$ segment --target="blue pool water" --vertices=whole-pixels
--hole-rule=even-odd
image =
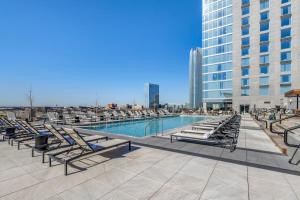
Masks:
[[[94,127],[86,127],[86,129],[94,130],[104,132],[108,132],[108,133],[124,135],[136,137],[142,137],[154,135],[157,133],[166,132],[164,131],[180,127],[199,121],[206,119],[206,117],[200,116],[179,116],[177,117],[169,117],[157,119],[151,119],[135,121],[122,122],[116,123],[104,124],[98,125]]]

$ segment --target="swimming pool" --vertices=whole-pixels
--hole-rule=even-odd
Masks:
[[[85,129],[94,130],[109,133],[129,136],[136,137],[142,137],[154,135],[158,133],[164,132],[168,130],[180,127],[199,121],[206,119],[206,117],[200,116],[178,116],[176,117],[170,117],[155,119],[149,119],[134,121],[120,122],[114,123],[102,124],[92,127],[85,127]]]

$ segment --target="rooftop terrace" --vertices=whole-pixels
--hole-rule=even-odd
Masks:
[[[170,143],[169,139],[153,137],[133,140],[133,150],[129,153],[126,147],[117,149],[92,156],[74,163],[78,168],[70,168],[71,175],[64,176],[63,166],[58,164],[50,168],[47,163],[41,164],[41,156],[31,157],[31,150],[25,147],[18,151],[16,147],[11,147],[5,142],[0,142],[0,199],[104,199],[192,199],[199,199],[203,200],[212,199],[296,199],[300,200],[300,166],[288,165],[288,157],[282,154],[271,140],[249,116],[245,115],[242,120],[238,146],[237,150],[232,153],[227,149],[194,143],[180,142]]]

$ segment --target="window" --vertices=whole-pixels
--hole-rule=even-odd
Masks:
[[[291,40],[283,40],[285,41],[281,41],[281,49],[286,49],[291,48]]]
[[[260,87],[259,92],[260,96],[267,96],[269,92],[269,87]]]
[[[290,2],[290,0],[281,0],[281,3],[284,4]]]
[[[289,16],[290,17],[285,17],[281,18],[281,25],[282,27],[287,26],[291,24],[291,17]]]
[[[284,38],[291,37],[291,28],[285,28],[287,29],[282,29],[281,32],[281,38]]]
[[[287,64],[281,64],[281,72],[290,72],[291,70],[291,64],[289,63],[285,63]]]
[[[267,44],[261,44],[260,47],[260,53],[264,53],[269,51],[269,47],[268,49],[269,45]]]
[[[260,74],[268,74],[268,66],[261,66],[260,69]]]
[[[242,15],[246,15],[249,14],[250,10],[249,6],[245,6],[247,7],[242,7]]]
[[[289,6],[285,6],[281,8],[281,15],[284,15],[291,14],[291,5],[287,5]]]
[[[249,78],[243,78],[242,77],[241,82],[242,87],[249,86]]]
[[[245,48],[242,48],[241,54],[242,56],[249,55],[249,47]]]
[[[291,52],[281,52],[281,61],[290,61],[291,59]]]
[[[289,74],[285,75],[281,75],[281,83],[290,83],[291,81],[291,75]]]
[[[250,44],[250,40],[249,37],[245,37],[247,38],[242,38],[242,46],[248,46]]]
[[[264,12],[260,13],[260,19],[261,21],[266,20],[270,19],[269,18],[269,11]]]
[[[263,55],[261,56],[260,57],[260,64],[268,64],[269,62],[269,56],[267,55]]]
[[[243,67],[248,66],[249,66],[249,58],[243,58],[241,62]]]
[[[242,0],[242,5],[249,4],[250,2],[250,0]]]
[[[241,96],[249,96],[249,88],[242,88],[241,91]]]
[[[248,25],[249,25],[249,17],[245,17],[243,18],[242,19],[242,24],[243,26]]]
[[[245,67],[241,69],[241,75],[244,76],[248,76],[249,74],[249,68],[247,67]]]
[[[269,77],[260,77],[259,82],[261,87],[262,86],[269,85]]]
[[[260,31],[264,31],[269,30],[269,22],[263,22],[265,23],[261,23],[260,26]]]
[[[261,34],[260,37],[260,42],[268,42],[269,40],[269,33],[263,33],[265,34]]]
[[[284,94],[289,91],[291,90],[291,86],[289,85],[281,85],[280,88],[280,94]]]
[[[260,4],[260,8],[261,10],[269,8],[269,1],[267,0],[261,0]]]
[[[242,30],[242,35],[248,35],[249,33],[249,27],[243,27]]]

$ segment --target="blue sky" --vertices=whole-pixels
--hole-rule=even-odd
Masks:
[[[3,0],[0,4],[0,67],[1,74],[0,83],[0,106],[21,105],[27,105],[26,94],[31,87],[33,91],[35,105],[94,105],[97,98],[102,105],[111,102],[115,102],[119,104],[132,103],[143,103],[144,82],[159,83],[160,89],[161,103],[186,103],[188,96],[188,58],[190,48],[201,46],[201,0],[75,0]]]

